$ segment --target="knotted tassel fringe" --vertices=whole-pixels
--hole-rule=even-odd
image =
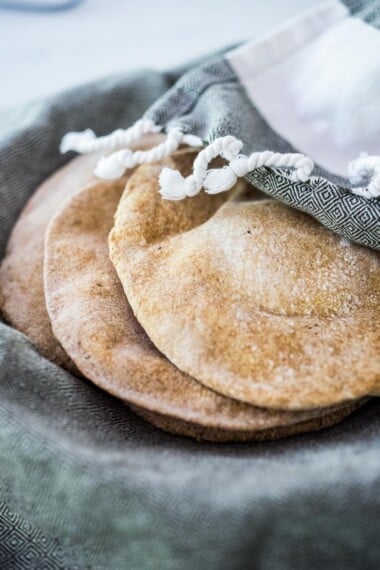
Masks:
[[[352,184],[359,184],[368,183],[367,187],[361,186],[351,189],[352,193],[368,198],[376,198],[380,197],[380,156],[369,156],[365,153],[363,153],[356,159],[348,164],[348,173]]]
[[[96,176],[102,179],[118,179],[124,174],[125,170],[130,169],[138,165],[161,160],[175,151],[182,143],[194,147],[200,147],[204,144],[198,136],[184,134],[178,127],[169,131],[165,141],[146,151],[133,151],[128,148],[122,149],[100,159],[97,164],[94,172]],[[111,151],[122,146],[129,146],[145,134],[161,132],[162,127],[155,125],[150,119],[141,119],[128,129],[118,129],[109,135],[98,137],[89,129],[79,133],[72,132],[65,135],[62,140],[60,148],[61,152],[74,151],[84,154],[102,151]]]
[[[97,137],[91,129],[87,129],[82,132],[68,132],[62,139],[60,147],[60,151],[63,153],[70,151],[75,151],[81,154],[86,154],[94,152],[107,151],[111,151],[122,146],[128,147],[142,136],[149,133],[157,133],[161,131],[162,127],[155,125],[150,119],[140,119],[127,129],[117,129],[110,134],[105,136]]]
[[[238,178],[243,176],[257,168],[264,166],[279,168],[295,168],[292,177],[292,181],[307,181],[314,166],[313,160],[298,153],[283,154],[266,151],[254,153],[248,157],[240,153],[243,143],[232,136],[224,136],[217,139],[199,153],[194,162],[193,173],[185,179],[179,172],[165,167],[160,174],[160,193],[163,198],[170,200],[179,200],[196,195],[203,187],[208,194],[215,194],[229,190],[236,184]],[[208,169],[209,162],[220,155],[230,163],[221,169]]]
[[[168,200],[179,200],[197,195],[203,187],[208,194],[215,194],[226,191],[233,187],[239,178],[258,168],[265,167],[293,169],[292,178],[294,182],[308,180],[314,167],[312,159],[300,153],[290,153],[284,154],[268,151],[256,152],[248,156],[240,153],[244,143],[232,136],[224,136],[217,139],[200,151],[194,161],[192,174],[185,178],[178,171],[167,168],[162,169],[159,179],[161,196]],[[106,136],[98,137],[89,129],[82,132],[70,132],[63,137],[60,148],[62,153],[72,150],[82,154],[103,151],[112,151],[121,147],[126,147],[100,159],[95,169],[96,176],[103,179],[116,179],[122,176],[126,170],[142,164],[161,160],[175,151],[182,143],[194,147],[203,147],[202,140],[197,136],[185,134],[178,127],[169,130],[165,141],[146,151],[133,151],[127,148],[145,134],[162,132],[162,128],[149,119],[141,119],[127,129],[118,129]],[[380,198],[380,157],[367,155],[363,153],[347,167],[351,182],[356,185],[368,183],[368,186],[360,186],[350,189],[352,193],[368,198]],[[229,163],[224,167],[219,169],[208,169],[209,163],[219,155]]]

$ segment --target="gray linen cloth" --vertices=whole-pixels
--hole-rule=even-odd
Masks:
[[[161,432],[137,417],[122,403],[97,389],[89,382],[74,377],[41,357],[31,343],[21,334],[0,321],[0,569],[88,569],[105,570],[142,569],[235,569],[256,568],[262,570],[379,569],[380,557],[380,400],[374,399],[340,425],[321,432],[270,443],[235,445],[202,444]],[[42,180],[71,157],[59,155],[59,142],[64,132],[92,127],[99,135],[120,126],[129,126],[147,110],[152,117],[168,112],[168,89],[177,96],[176,105],[183,106],[197,85],[204,85],[204,69],[226,70],[224,60],[219,55],[197,66],[166,73],[145,72],[104,80],[0,117],[0,257],[4,251],[11,227],[29,195]],[[230,89],[240,91],[233,81],[225,86],[221,89],[208,88],[198,93],[198,104],[187,111],[185,124],[201,124],[206,139],[229,128],[237,135],[243,108],[231,107]],[[229,125],[222,124],[220,117],[228,117]],[[262,136],[271,137],[262,124]],[[361,2],[354,9],[364,9]]]

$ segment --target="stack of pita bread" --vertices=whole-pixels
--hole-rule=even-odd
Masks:
[[[185,177],[191,172],[196,151],[183,149],[159,163],[140,166],[118,181],[98,181],[92,174],[98,155],[76,158],[41,185],[28,202],[12,232],[0,272],[0,302],[4,319],[28,336],[44,356],[73,373],[83,376],[123,401],[147,421],[169,432],[212,441],[246,441],[274,439],[327,427],[337,423],[362,405],[370,395],[380,394],[380,327],[378,319],[380,304],[380,254],[342,240],[308,216],[262,196],[242,181],[231,191],[216,195],[201,194],[179,202],[163,201],[158,191],[158,179],[163,166],[179,169]],[[157,136],[144,138],[137,146],[145,149],[157,143]]]

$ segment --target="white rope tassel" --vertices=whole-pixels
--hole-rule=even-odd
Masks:
[[[292,181],[307,181],[315,165],[311,159],[301,154],[284,154],[267,151],[253,153],[248,157],[239,153],[244,143],[232,136],[225,136],[217,139],[199,153],[194,162],[193,173],[185,179],[178,171],[167,168],[163,169],[160,176],[160,193],[163,198],[170,200],[179,200],[196,195],[203,187],[208,194],[215,194],[229,190],[236,184],[238,178],[243,176],[257,168],[265,166],[276,168],[295,168],[292,177]],[[220,155],[230,163],[221,169],[208,169],[209,162]]]
[[[96,137],[95,133],[90,129],[80,132],[68,132],[62,139],[60,147],[60,151],[63,153],[70,151],[75,151],[81,154],[86,154],[94,152],[107,151],[111,151],[122,146],[129,146],[145,134],[152,133],[157,133],[161,131],[162,127],[156,125],[149,119],[140,119],[133,125],[127,129],[118,129],[106,136]]]
[[[199,193],[203,186],[208,173],[207,167],[211,161],[218,156],[222,156],[227,159],[231,159],[239,152],[243,145],[239,140],[232,136],[225,136],[217,139],[200,152],[194,160],[193,171],[192,175],[185,178],[181,175],[179,171],[168,168],[164,168],[161,172],[159,179],[160,183],[160,193],[163,198],[170,200],[181,200],[187,197],[192,197]]]
[[[295,182],[308,180],[314,167],[313,160],[300,153],[292,153],[284,154],[267,151],[253,153],[249,156],[239,154],[243,146],[241,141],[230,135],[218,138],[201,151],[195,159],[192,174],[185,179],[178,171],[167,168],[163,169],[160,175],[160,193],[164,199],[179,200],[197,195],[203,187],[208,194],[215,194],[226,191],[233,187],[239,178],[260,167],[285,168],[293,168],[292,180]],[[142,164],[161,160],[175,151],[182,143],[194,147],[203,147],[200,137],[183,133],[178,127],[168,131],[166,140],[149,150],[141,150],[133,151],[128,148],[145,134],[162,132],[162,126],[156,125],[151,119],[140,119],[128,129],[118,129],[107,135],[99,137],[90,129],[80,132],[69,132],[62,139],[60,147],[61,152],[75,151],[81,154],[104,151],[113,153],[100,159],[95,170],[95,175],[103,179],[116,179],[122,176],[126,170]],[[360,186],[350,189],[352,193],[369,199],[380,197],[380,156],[371,156],[363,153],[348,165],[348,173],[352,184]],[[208,169],[209,163],[218,156],[223,157],[228,163],[225,167],[217,169]]]
[[[137,141],[145,134],[161,132],[162,128],[149,119],[140,119],[128,129],[118,129],[106,136],[98,137],[89,129],[79,133],[69,132],[63,137],[60,149],[62,153],[72,150],[82,154],[103,151],[111,151],[121,147],[127,147],[100,159],[95,169],[95,175],[102,179],[116,179],[122,176],[126,170],[134,167],[140,164],[152,162],[162,159],[174,152],[182,143],[194,147],[203,146],[202,140],[197,136],[184,134],[178,127],[169,131],[166,140],[149,150],[145,151],[132,151],[128,147]]]
[[[184,134],[178,127],[168,132],[166,140],[149,150],[145,151],[132,151],[129,149],[123,149],[100,159],[95,170],[95,175],[102,179],[116,179],[120,177],[124,174],[125,170],[133,168],[138,165],[157,161],[161,160],[176,150],[182,144],[187,144],[193,147],[203,146],[202,140],[198,137]]]
[[[369,184],[366,186],[362,186],[351,189],[351,192],[357,195],[367,198],[376,198],[380,197],[380,156],[369,156],[365,153],[361,153],[360,157],[348,164],[348,173],[352,184],[361,184],[366,183],[370,180]]]

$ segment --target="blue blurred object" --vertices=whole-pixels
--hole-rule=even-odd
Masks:
[[[73,8],[80,4],[84,0],[66,0],[50,1],[42,2],[44,1],[37,2],[33,0],[30,1],[26,0],[19,1],[5,0],[0,0],[0,9],[5,9],[18,11],[39,12],[52,12],[68,10]]]

